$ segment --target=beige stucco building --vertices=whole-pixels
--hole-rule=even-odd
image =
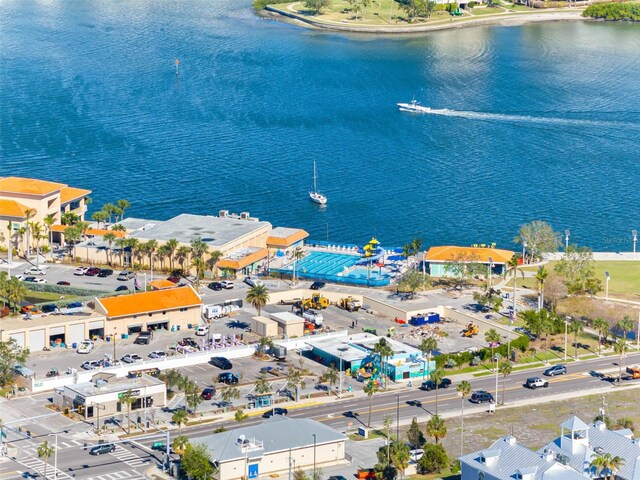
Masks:
[[[105,330],[104,335],[116,335],[128,334],[157,329],[175,330],[187,329],[189,325],[195,326],[201,324],[201,316],[202,300],[195,290],[188,284],[187,286],[95,299],[95,310],[106,317]]]
[[[244,477],[250,480],[286,475],[287,471],[308,470],[337,465],[345,462],[345,450],[346,436],[328,426],[310,419],[286,417],[275,415],[259,425],[243,427],[203,437],[190,439],[192,443],[204,443],[209,451],[213,462],[218,468],[218,480],[234,480]]]

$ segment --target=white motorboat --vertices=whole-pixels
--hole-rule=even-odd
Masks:
[[[418,101],[414,99],[409,103],[396,103],[400,111],[408,112],[413,113],[429,113],[432,109],[429,107],[424,107],[420,105]]]
[[[320,205],[325,205],[327,202],[327,197],[317,191],[317,183],[316,168],[316,164],[314,160],[314,186],[313,191],[309,191],[309,196],[312,201]]]

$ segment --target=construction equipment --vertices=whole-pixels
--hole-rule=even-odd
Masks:
[[[329,300],[325,297],[319,294],[315,294],[308,298],[304,298],[302,301],[302,306],[305,310],[308,309],[326,309],[329,305]]]
[[[469,323],[463,331],[462,333],[463,337],[472,337],[478,334],[479,332],[479,326],[472,322],[469,322]]]
[[[362,302],[350,296],[345,298],[340,299],[338,304],[339,308],[352,312],[358,311],[362,306]]]

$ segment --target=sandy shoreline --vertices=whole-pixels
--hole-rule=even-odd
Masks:
[[[462,28],[493,25],[502,26],[519,26],[531,23],[585,20],[592,20],[582,16],[583,9],[545,11],[538,13],[509,13],[473,18],[463,21],[445,21],[424,25],[381,25],[377,26],[348,24],[326,21],[319,21],[293,12],[282,10],[267,4],[266,10],[259,12],[262,16],[309,28],[356,33],[379,34],[398,34],[405,35]]]

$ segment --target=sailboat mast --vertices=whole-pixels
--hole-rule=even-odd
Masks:
[[[313,164],[314,166],[314,193],[318,192],[317,191],[317,187],[316,170],[316,164],[315,159]]]

